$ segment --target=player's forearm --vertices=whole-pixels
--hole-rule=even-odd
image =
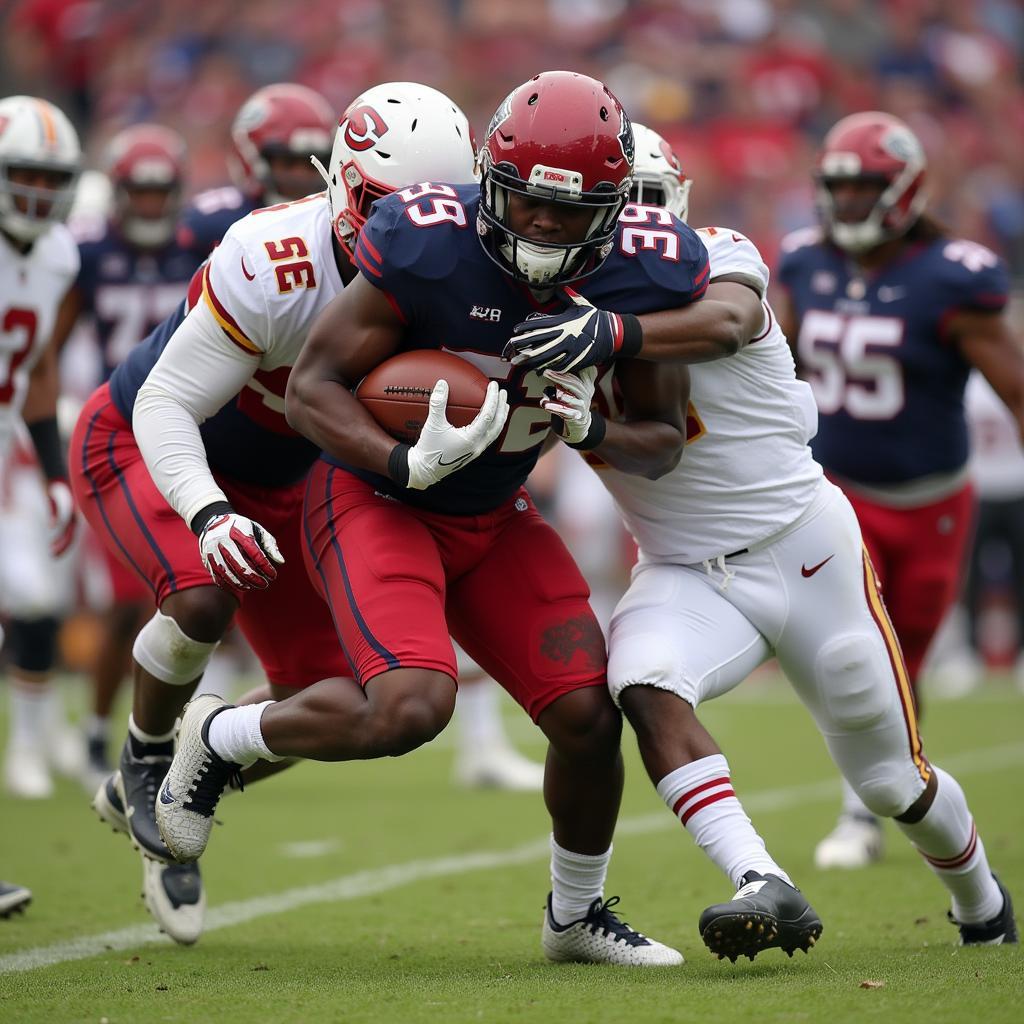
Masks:
[[[688,364],[709,362],[735,354],[754,337],[740,310],[732,303],[706,298],[683,308],[646,314],[638,317],[643,333],[641,349],[635,358],[658,362],[680,362]]]
[[[208,464],[199,426],[192,414],[150,378],[139,390],[134,407],[132,424],[137,443],[154,482],[169,504],[190,525],[195,514],[208,505],[218,502],[227,502],[226,496],[213,477]]]
[[[286,390],[285,411],[289,425],[330,455],[353,466],[388,476],[388,460],[397,443],[379,427],[351,392],[340,382],[293,370]]]
[[[606,421],[606,431],[603,441],[593,450],[604,462],[621,471],[655,480],[670,472],[678,463],[682,454],[685,441],[683,433],[674,425],[657,421],[638,421],[626,423]]]

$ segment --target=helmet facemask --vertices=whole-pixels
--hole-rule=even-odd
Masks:
[[[544,289],[570,283],[591,274],[609,254],[615,237],[617,220],[628,200],[628,178],[620,187],[604,182],[591,192],[581,191],[582,176],[575,172],[537,165],[532,168],[529,180],[522,179],[510,163],[491,164],[486,148],[482,153],[483,163],[478,228],[487,252],[512,276],[533,288]],[[507,222],[510,193],[578,209],[584,207],[592,208],[593,215],[583,238],[568,243],[538,242],[513,231]]]
[[[65,221],[71,211],[79,173],[78,167],[63,167],[49,163],[39,163],[18,160],[9,162],[0,160],[0,228],[22,243],[32,243],[46,232],[52,224]],[[35,171],[42,170],[53,175],[55,183],[52,187],[42,187],[12,181],[11,173],[19,170]]]

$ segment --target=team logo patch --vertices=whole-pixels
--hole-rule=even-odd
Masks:
[[[500,321],[502,313],[501,308],[487,307],[473,305],[469,314],[470,318],[483,321],[496,323]]]
[[[375,109],[368,105],[363,104],[348,111],[343,123],[344,127],[343,137],[351,150],[361,152],[371,148],[380,142],[389,129],[385,121]]]

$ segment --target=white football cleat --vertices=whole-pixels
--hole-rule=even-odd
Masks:
[[[542,930],[542,948],[547,959],[558,962],[598,963],[628,966],[661,967],[681,965],[685,960],[679,951],[644,936],[619,919],[611,908],[620,901],[617,896],[605,901],[599,898],[594,901],[585,917],[566,925],[557,925],[552,914],[551,894],[549,892]]]
[[[884,835],[881,824],[877,819],[844,814],[840,816],[836,826],[831,833],[818,843],[814,855],[815,867],[824,870],[836,868],[845,869],[862,868],[881,860],[884,850]]]
[[[0,881],[0,918],[7,918],[13,913],[23,913],[26,906],[31,902],[32,894],[30,890],[17,884]]]
[[[178,943],[188,945],[195,943],[202,934],[205,916],[206,899],[198,865],[169,864],[149,857],[143,852],[141,857],[143,866],[143,888],[142,895],[146,908],[162,930]],[[114,772],[97,789],[92,805],[98,816],[116,832],[122,833],[131,838],[120,789],[119,772]]]
[[[147,909],[163,931],[179,944],[188,945],[194,944],[202,934],[205,919],[206,897],[199,870],[198,864],[168,864],[143,856],[143,898]]]
[[[455,783],[466,788],[490,788],[523,792],[539,792],[543,789],[544,764],[530,760],[511,747],[504,745],[493,745],[485,748],[478,748],[460,753],[456,760],[454,771]]]
[[[22,799],[45,799],[53,796],[54,786],[47,760],[39,746],[16,743],[8,746],[4,764],[4,783],[9,795]]]
[[[213,824],[213,816],[217,803],[233,777],[240,775],[241,765],[225,761],[209,747],[207,741],[209,723],[217,713],[233,706],[216,696],[207,694],[192,699],[184,708],[178,734],[176,752],[158,793],[155,805],[156,819],[162,841],[178,862],[187,863],[197,860],[205,850]]]

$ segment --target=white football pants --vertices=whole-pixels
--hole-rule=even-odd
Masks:
[[[923,754],[909,684],[897,640],[885,610],[852,507],[838,487],[824,480],[813,502],[793,524],[745,552],[723,560],[689,566],[642,560],[634,569],[631,585],[614,612],[610,632],[608,677],[613,700],[629,685],[647,685],[674,692],[695,707],[734,688],[772,654],[813,716],[838,767],[869,808],[881,816],[901,815],[921,795],[932,772]]]

